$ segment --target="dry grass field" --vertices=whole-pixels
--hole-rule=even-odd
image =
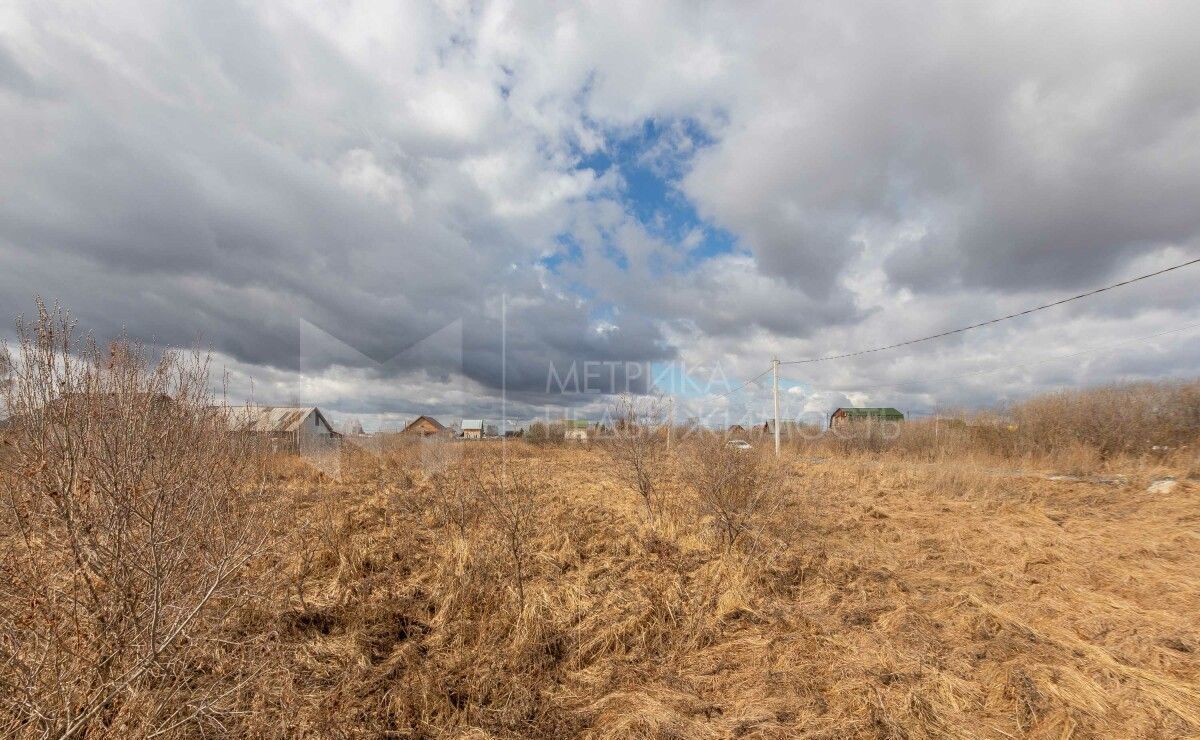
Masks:
[[[508,475],[538,485],[536,514],[529,530],[524,604],[517,597],[511,556],[485,512],[460,531],[435,478],[422,473],[329,483],[296,471],[280,481],[280,494],[297,505],[294,518],[277,519],[278,569],[303,576],[304,604],[282,587],[244,614],[240,629],[270,634],[269,663],[243,701],[256,708],[238,734],[327,737],[1136,737],[1187,737],[1200,733],[1200,481],[1186,481],[1163,495],[1145,492],[1150,470],[1117,484],[1006,475],[959,465],[852,459],[788,462],[779,507],[744,546],[728,552],[717,544],[711,520],[690,508],[686,491],[670,489],[664,513],[649,521],[637,495],[612,477],[609,457],[597,449],[539,449],[513,444],[507,452]]]
[[[1196,386],[1138,386],[1097,392],[1125,416],[1092,426],[1058,411],[1087,405],[1088,396],[1043,398],[1014,411],[1015,425],[979,419],[935,429],[912,423],[897,438],[821,439],[787,447],[777,462],[762,441],[744,453],[702,434],[665,447],[663,434],[629,434],[604,443],[579,446],[448,442],[390,445],[370,452],[351,446],[325,471],[299,458],[265,457],[223,432],[207,409],[207,369],[199,358],[170,355],[155,366],[128,344],[63,355],[65,329],[46,316],[26,338],[5,403],[14,411],[0,453],[0,737],[473,738],[1172,738],[1200,736],[1200,503],[1192,417],[1199,405],[1167,418],[1159,400],[1194,398]]]

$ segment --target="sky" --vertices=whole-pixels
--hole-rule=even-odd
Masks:
[[[229,395],[262,403],[314,405],[383,429],[425,412],[443,418],[596,417],[620,390],[667,392],[683,416],[758,421],[770,406],[769,376],[731,393],[771,364],[890,344],[1009,313],[1200,256],[1200,9],[1194,2],[815,3],[259,2],[15,2],[0,5],[0,329],[11,340],[10,318],[32,312],[35,295],[60,302],[101,339],[123,331],[155,348],[201,343],[229,375]],[[952,408],[995,408],[1038,392],[1115,382],[1194,377],[1200,364],[1200,265],[973,332],[845,360],[782,367],[786,415],[822,415],[841,405],[891,405],[917,414]]]

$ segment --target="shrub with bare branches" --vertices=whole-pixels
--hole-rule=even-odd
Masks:
[[[624,394],[619,396],[611,413],[614,427],[613,433],[605,442],[605,448],[616,465],[617,473],[639,493],[651,520],[656,516],[657,494],[667,462],[666,427],[666,402],[661,395],[644,395]]]
[[[1196,442],[1200,435],[1200,382],[1136,383],[1062,392],[1035,397],[1015,405],[1010,412],[1022,446],[1027,452],[1042,453],[1080,444],[1092,447],[1103,457],[1132,453],[1143,454],[1155,447],[1175,447]]]
[[[557,444],[565,442],[565,425],[562,423],[555,423],[539,421],[531,424],[526,435],[526,440],[532,444],[542,445]]]
[[[18,353],[5,358],[13,370],[4,397],[10,419],[0,476],[0,574],[0,735],[37,737],[128,736],[147,736],[193,724],[217,726],[223,700],[238,682],[206,675],[202,667],[223,614],[247,600],[240,581],[242,568],[261,546],[246,481],[251,460],[222,429],[220,415],[211,411],[206,358],[169,352],[153,365],[142,348],[122,337],[103,350],[90,338],[76,340],[66,313],[40,304],[35,324],[18,323]],[[236,653],[236,640],[219,648],[226,655]]]
[[[510,477],[492,481],[481,481],[479,487],[480,498],[486,507],[489,521],[499,537],[512,562],[512,575],[520,608],[524,608],[526,592],[526,583],[529,576],[532,554],[531,540],[543,525],[541,519],[543,513],[540,502],[540,490],[537,485],[519,477]]]
[[[755,529],[761,521],[772,513],[782,500],[779,490],[783,477],[777,458],[762,446],[746,450],[731,446],[718,434],[697,434],[690,437],[683,454],[682,478],[697,494],[701,513],[712,517],[722,547],[728,552],[745,535]]]
[[[895,446],[905,430],[903,423],[894,421],[868,419],[855,421],[829,430],[828,435],[832,448],[844,454],[859,452],[878,453]]]
[[[7,353],[0,354],[0,393],[6,391],[10,385],[12,372],[11,359]],[[0,414],[4,414],[3,409],[0,409]]]
[[[453,523],[461,538],[478,518],[479,510],[476,482],[478,478],[479,456],[475,454],[468,456],[464,454],[465,445],[450,440],[441,439],[424,442],[423,464],[433,489],[433,506],[440,522]]]

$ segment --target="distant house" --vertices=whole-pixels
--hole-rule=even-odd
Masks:
[[[365,431],[360,420],[352,418],[342,423],[339,429],[336,431],[345,436],[354,437],[361,437],[366,435]]]
[[[848,424],[867,421],[884,422],[898,422],[904,420],[904,414],[894,408],[888,407],[843,407],[835,410],[830,417],[830,429],[835,428]]]
[[[431,416],[421,415],[405,426],[402,432],[405,435],[425,437],[447,434],[447,428]]]
[[[728,429],[728,433],[730,436],[741,437],[745,436],[747,432],[743,426],[739,424],[733,424]]]
[[[484,435],[484,431],[486,426],[484,420],[478,419],[463,419],[461,427],[461,436],[466,439],[482,439]]]
[[[251,435],[268,441],[272,451],[298,453],[311,445],[330,444],[340,437],[333,429],[320,410],[315,407],[264,406],[232,406],[218,408],[225,417],[228,430],[235,434]]]
[[[564,421],[564,439],[569,441],[573,440],[587,442],[589,437],[589,422],[585,420],[569,420]]]

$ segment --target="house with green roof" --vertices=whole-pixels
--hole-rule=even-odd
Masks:
[[[830,417],[830,428],[835,428],[847,424],[861,422],[900,422],[904,420],[903,412],[891,407],[843,407],[835,410]]]

